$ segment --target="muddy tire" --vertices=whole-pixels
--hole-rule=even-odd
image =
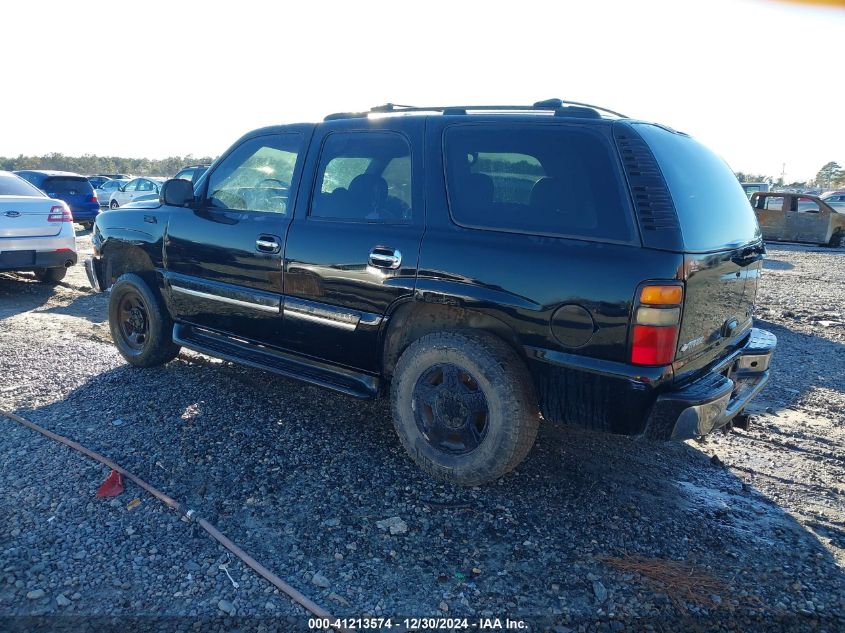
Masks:
[[[34,272],[35,277],[40,281],[49,284],[55,284],[63,280],[67,273],[67,269],[63,267],[57,267],[53,268],[36,269]]]
[[[515,468],[527,455],[533,445],[539,425],[539,413],[532,381],[526,366],[510,346],[495,336],[462,331],[429,334],[412,343],[402,354],[395,369],[391,386],[391,401],[394,425],[404,447],[419,467],[437,479],[464,486],[478,485],[495,480]]]
[[[122,356],[131,364],[137,367],[152,367],[167,363],[178,355],[181,348],[172,341],[173,322],[158,291],[150,286],[147,281],[137,274],[126,273],[115,282],[111,289],[109,305],[109,322],[112,338]]]

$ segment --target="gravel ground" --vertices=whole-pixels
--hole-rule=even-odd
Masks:
[[[127,367],[111,344],[106,319],[107,297],[90,293],[81,266],[74,267],[62,285],[50,290],[27,275],[0,275],[0,405],[102,453],[205,517],[270,569],[337,616],[429,617],[518,618],[533,630],[844,630],[845,600],[845,251],[780,244],[770,248],[757,316],[780,340],[772,382],[756,401],[752,428],[689,443],[654,444],[543,425],[535,449],[518,471],[487,487],[462,489],[432,482],[407,459],[394,433],[385,402],[363,402],[189,352],[163,368],[143,371]],[[132,484],[112,501],[93,498],[108,469],[5,418],[0,421],[0,629],[78,628],[84,623],[122,628],[283,629],[307,627],[304,611],[189,524]],[[84,232],[77,238],[82,255],[91,246]]]

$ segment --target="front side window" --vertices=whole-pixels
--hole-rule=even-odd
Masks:
[[[126,184],[124,189],[122,190],[125,191],[132,192],[136,191],[140,181],[138,180],[133,180]]]
[[[449,204],[453,220],[461,226],[543,235],[629,242],[634,239],[634,225],[616,160],[609,142],[600,132],[580,126],[525,123],[521,124],[462,124],[449,127],[443,136]]]
[[[208,179],[206,205],[210,208],[253,211],[284,214],[288,213],[289,193],[303,137],[296,132],[255,137],[243,142],[220,163]]]
[[[322,149],[316,184],[311,203],[310,217],[359,222],[407,222],[412,218],[411,201],[411,156],[409,143],[402,135],[392,132],[345,132],[329,134]]]

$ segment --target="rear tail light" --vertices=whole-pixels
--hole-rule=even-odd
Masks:
[[[51,207],[47,220],[50,222],[73,222],[73,217],[68,207],[64,205],[55,205]]]
[[[647,366],[657,366],[669,364],[674,358],[677,345],[683,296],[683,286],[674,285],[651,285],[642,287],[635,310],[632,332],[631,359],[632,364]]]
[[[89,201],[92,202],[98,202],[98,198],[96,192],[94,194],[93,192]]]

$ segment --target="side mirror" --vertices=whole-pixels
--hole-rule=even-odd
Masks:
[[[194,199],[194,194],[192,185],[189,181],[182,179],[169,179],[162,185],[159,198],[161,203],[167,205],[172,206],[183,207],[189,205]]]
[[[118,191],[123,192],[125,192],[125,186],[127,185],[122,185],[118,187]]]

